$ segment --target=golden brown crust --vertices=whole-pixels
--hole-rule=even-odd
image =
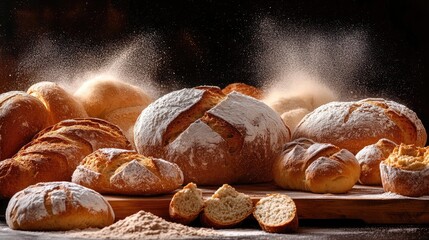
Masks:
[[[49,125],[48,112],[42,103],[36,98],[24,92],[18,91],[10,91],[12,92],[7,92],[0,95],[0,155],[0,161],[4,159],[12,157],[20,148],[26,144],[40,131]]]
[[[119,148],[130,149],[130,144],[118,127],[101,119],[89,118],[79,119],[65,120],[47,128],[41,131],[35,136],[33,140],[19,150],[17,154],[11,159],[0,163],[0,172],[5,174],[0,175],[0,197],[10,197],[15,193],[30,185],[43,181],[71,181],[71,175],[78,164],[84,157],[99,148],[106,147],[115,147]]]
[[[54,124],[59,122],[63,120],[77,118],[83,118],[88,117],[88,115],[80,102],[79,102],[70,94],[57,84],[52,82],[40,82],[31,86],[27,91],[27,93],[39,99],[44,105],[48,111],[50,120],[50,124]]]
[[[259,100],[261,100],[263,97],[263,91],[260,89],[256,87],[243,83],[232,83],[223,88],[222,91],[226,95],[234,91],[241,93],[245,95],[250,96]]]

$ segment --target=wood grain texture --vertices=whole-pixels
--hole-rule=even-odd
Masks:
[[[390,193],[384,193],[382,187],[373,187],[357,185],[350,191],[346,194],[319,194],[304,192],[284,190],[270,184],[256,184],[254,185],[233,185],[236,190],[247,194],[251,196],[252,200],[256,203],[259,199],[267,194],[276,193],[287,194],[294,200],[297,206],[298,214],[299,219],[356,219],[373,224],[429,224],[429,196],[425,196],[417,198],[407,197]],[[105,196],[114,209],[117,220],[122,219],[141,210],[147,211],[164,218],[169,219],[168,208],[169,203],[173,195],[173,194],[146,197],[110,196]],[[203,192],[203,197],[210,197],[218,187],[199,187]]]

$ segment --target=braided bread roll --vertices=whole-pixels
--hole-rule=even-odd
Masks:
[[[17,154],[13,157],[0,162],[0,197],[10,197],[17,192],[29,186],[39,182],[62,181],[70,181],[73,172],[83,158],[87,155],[100,148],[111,147],[130,149],[130,144],[118,127],[101,119],[89,118],[79,119],[65,120],[43,130],[36,135],[32,141],[19,150]]]
[[[273,166],[273,174],[275,183],[282,188],[295,190],[308,191],[316,193],[344,193],[350,190],[358,180],[360,175],[360,166],[354,155],[347,150],[343,149],[331,144],[323,143],[317,143],[309,139],[301,138],[285,144],[281,157],[277,158]]]

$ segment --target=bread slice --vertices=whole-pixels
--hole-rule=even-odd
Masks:
[[[201,190],[197,188],[197,185],[191,182],[186,185],[183,189],[175,193],[169,205],[169,214],[171,219],[176,222],[187,225],[194,221],[199,215],[203,209],[204,205],[204,202]]]
[[[216,228],[230,228],[236,226],[252,214],[253,210],[253,203],[249,195],[237,192],[234,188],[227,184],[222,185],[210,198],[205,201],[205,206],[201,216],[201,221],[204,226]]]
[[[293,232],[297,231],[298,227],[298,219],[297,215],[296,206],[293,200],[288,196],[284,194],[270,194],[265,197],[260,199],[255,206],[255,211],[254,209],[253,215],[258,222],[260,226],[264,231],[272,233]]]

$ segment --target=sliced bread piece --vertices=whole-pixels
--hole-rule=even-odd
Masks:
[[[293,200],[288,196],[284,194],[270,194],[262,198],[256,203],[255,208],[253,215],[258,222],[260,226],[264,231],[272,233],[293,232],[297,231],[298,227],[298,220],[296,206]]]
[[[204,205],[204,202],[201,190],[197,188],[197,185],[191,182],[186,185],[183,189],[175,193],[169,205],[169,214],[171,219],[176,222],[183,224],[188,224],[194,221],[199,215],[203,209]]]
[[[230,228],[236,226],[252,214],[253,210],[253,203],[249,195],[237,192],[234,188],[227,184],[222,185],[209,199],[205,200],[205,206],[203,211],[201,215],[201,221],[204,226],[216,228]]]

